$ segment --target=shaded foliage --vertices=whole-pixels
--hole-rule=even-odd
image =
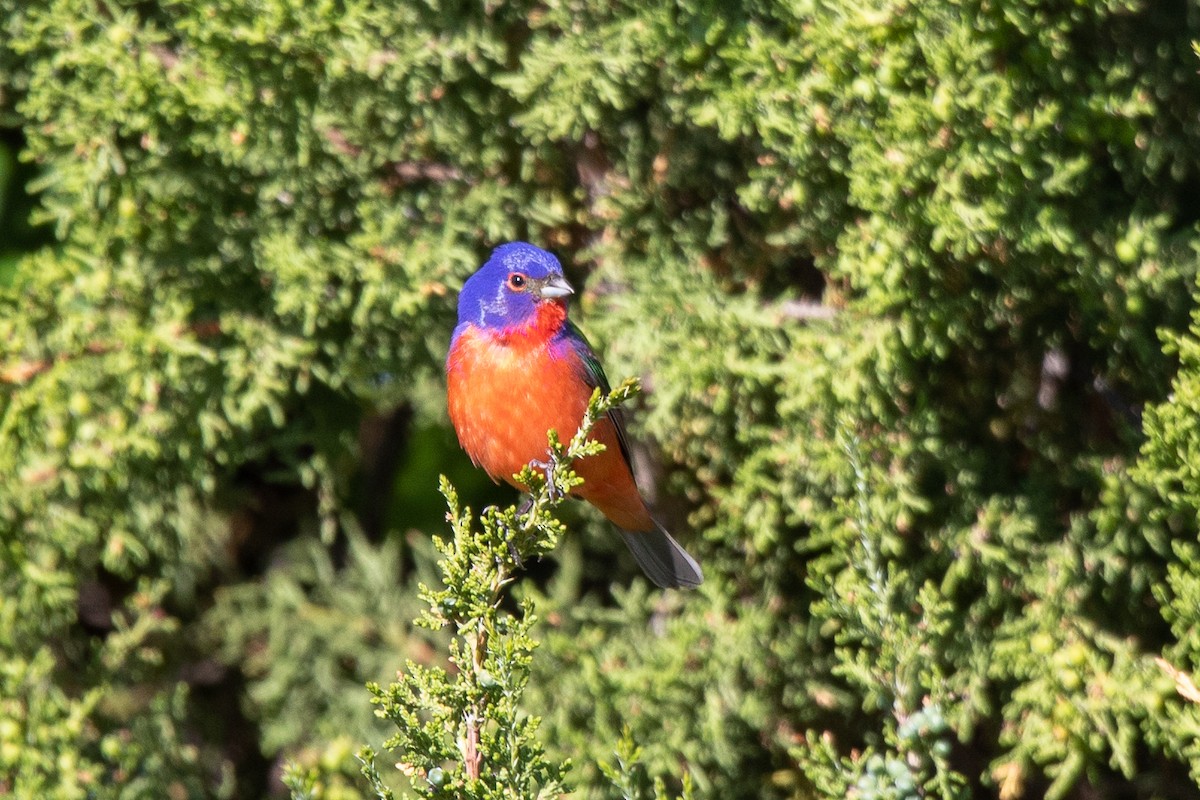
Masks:
[[[575,765],[560,777],[585,797],[662,794],[683,779],[698,797],[1197,796],[1198,437],[1196,282],[1200,185],[1200,80],[1194,51],[1200,20],[1184,0],[902,2],[456,3],[0,0],[0,125],[7,126],[0,160],[0,564],[0,789],[21,797],[278,795],[278,764],[297,762],[295,789],[318,797],[365,797],[352,755],[360,739],[384,735],[361,683],[387,684],[405,658],[435,670],[448,639],[411,628],[419,581],[436,574],[429,536],[445,530],[433,476],[445,472],[473,508],[512,499],[469,468],[445,426],[440,372],[459,284],[497,242],[526,238],[559,253],[581,292],[571,313],[601,349],[610,376],[641,375],[648,392],[630,412],[642,481],[668,523],[701,552],[709,582],[696,594],[649,593],[606,525],[587,509],[562,509],[570,533],[547,560],[528,562],[521,593],[538,601],[537,652],[523,699],[549,763]],[[398,787],[407,779],[378,764],[379,780]]]

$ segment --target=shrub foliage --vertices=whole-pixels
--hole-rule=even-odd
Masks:
[[[630,3],[331,0],[0,0],[0,226],[0,792],[22,797],[241,797],[280,794],[279,766],[294,762],[290,787],[316,797],[355,798],[410,782],[384,758],[363,782],[352,753],[397,731],[420,795],[450,795],[458,741],[414,738],[429,720],[384,688],[376,717],[363,684],[388,685],[407,659],[427,676],[463,660],[462,639],[409,625],[453,559],[430,540],[447,534],[435,476],[445,472],[470,506],[511,502],[465,464],[446,425],[440,374],[459,284],[499,241],[525,238],[558,252],[581,291],[572,309],[615,377],[640,375],[648,389],[630,415],[644,487],[670,525],[703,556],[708,581],[698,593],[651,592],[593,512],[563,507],[569,533],[547,559],[526,561],[518,594],[540,610],[520,631],[544,646],[520,655],[520,703],[498,706],[529,748],[513,755],[537,787],[569,785],[582,797],[648,797],[682,789],[701,797],[1198,797],[1200,720],[1200,317],[1196,313],[1200,207],[1200,18],[1184,0],[927,0]]]

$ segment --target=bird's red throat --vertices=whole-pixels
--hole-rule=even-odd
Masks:
[[[526,323],[500,332],[499,338],[506,343],[514,344],[521,340],[526,340],[531,344],[545,342],[560,331],[567,317],[566,303],[561,300],[542,300],[536,307],[533,319]]]

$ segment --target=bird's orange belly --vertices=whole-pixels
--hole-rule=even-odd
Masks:
[[[584,414],[590,391],[566,360],[545,352],[511,353],[511,347],[470,339],[458,343],[457,362],[449,376],[448,395],[449,411],[461,444],[470,457],[494,479],[514,482],[511,477],[532,460],[545,460],[548,446],[547,433],[553,428],[565,444],[575,434]]]
[[[513,476],[533,460],[545,461],[548,450],[548,431],[553,429],[565,445],[579,429],[592,390],[566,357],[557,357],[547,347],[537,351],[524,351],[480,338],[464,336],[457,342],[448,374],[448,403],[450,416],[461,445],[473,461],[496,480],[503,480],[525,491]],[[595,504],[609,519],[627,530],[647,530],[654,526],[621,451],[613,423],[605,418],[594,427],[592,437],[605,445],[605,452],[578,461],[573,467],[586,482],[573,493]]]

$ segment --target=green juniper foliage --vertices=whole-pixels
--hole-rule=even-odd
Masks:
[[[691,791],[698,798],[923,797],[1200,798],[1200,479],[1200,58],[1200,16],[1186,0],[823,0],[723,2],[275,0],[0,0],[0,794],[23,798],[279,798],[286,763],[296,791],[327,800],[361,800],[383,785],[422,795],[466,785],[463,717],[440,729],[417,708],[434,695],[382,689],[383,708],[419,725],[374,716],[365,684],[421,677],[498,721],[477,727],[481,745],[510,730],[526,747],[504,779],[596,799]],[[446,526],[434,476],[445,473],[467,507],[510,504],[461,454],[446,423],[442,371],[458,287],[495,244],[516,238],[553,249],[580,290],[571,308],[613,375],[640,375],[647,390],[630,416],[639,478],[664,522],[702,558],[707,583],[696,593],[650,591],[607,524],[588,508],[558,507],[568,534],[489,612],[485,562],[452,576],[483,582],[433,630],[411,625],[447,557],[430,543]],[[478,619],[511,624],[484,647],[521,646],[484,688],[473,658]],[[517,520],[496,510],[471,521],[469,541],[492,541]],[[395,733],[399,750],[361,773],[354,752]]]
[[[444,589],[420,588],[428,607],[416,624],[435,630],[450,628],[449,668],[407,662],[397,682],[384,689],[375,684],[368,685],[381,716],[395,723],[397,731],[385,745],[409,777],[416,796],[490,799],[557,796],[566,790],[563,781],[568,764],[548,761],[536,736],[539,720],[521,707],[536,641],[531,636],[536,620],[532,603],[523,599],[516,614],[501,608],[503,598],[525,560],[550,554],[566,529],[549,513],[581,480],[569,467],[574,460],[601,452],[604,445],[589,439],[595,422],[634,394],[638,386],[632,379],[605,396],[596,388],[579,429],[565,447],[551,430],[544,476],[527,464],[519,478],[531,491],[530,501],[519,508],[485,508],[476,531],[471,511],[460,507],[457,493],[444,477],[440,487],[448,505],[453,539],[435,539]],[[362,756],[369,780],[382,798],[392,794],[375,770],[375,753],[369,749]]]

